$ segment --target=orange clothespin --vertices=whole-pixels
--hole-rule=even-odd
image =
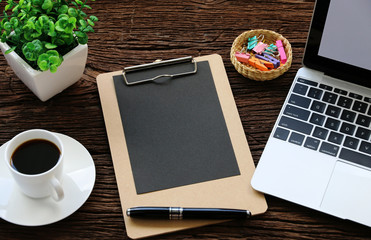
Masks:
[[[264,60],[260,60],[260,62],[264,64],[267,68],[272,69],[274,68],[274,64],[270,62]]]
[[[252,66],[262,71],[268,71],[268,68],[257,59],[258,58],[253,57],[249,59],[248,63]]]

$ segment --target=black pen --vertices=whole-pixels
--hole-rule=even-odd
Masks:
[[[193,208],[171,207],[136,207],[132,208],[128,208],[126,212],[127,216],[135,218],[163,219],[178,219],[176,220],[185,219],[245,219],[250,217],[251,215],[250,211],[246,210],[233,209],[213,208]]]

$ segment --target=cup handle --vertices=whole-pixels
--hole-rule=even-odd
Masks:
[[[51,187],[53,192],[52,193],[52,197],[55,201],[59,201],[63,199],[64,197],[64,193],[63,189],[59,180],[54,177],[53,177],[50,182]]]

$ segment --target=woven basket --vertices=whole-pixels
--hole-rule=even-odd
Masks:
[[[260,29],[255,30],[247,31],[240,35],[235,39],[231,48],[230,57],[232,63],[237,71],[245,77],[253,80],[262,81],[275,79],[281,75],[289,69],[291,65],[292,61],[292,50],[291,45],[288,40],[281,35],[275,32],[268,30]],[[234,53],[241,51],[246,44],[248,40],[248,38],[261,35],[264,35],[264,39],[266,44],[276,43],[276,40],[281,40],[283,44],[287,57],[287,62],[276,69],[274,69],[267,71],[262,71],[255,68],[247,64],[242,63],[237,60]]]

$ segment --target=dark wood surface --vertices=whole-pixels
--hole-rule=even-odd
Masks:
[[[151,62],[156,59],[167,59],[191,55],[198,56],[217,53],[222,56],[254,160],[257,164],[285,97],[296,72],[300,67],[314,4],[314,0],[300,0],[254,1],[199,0],[183,1],[173,0],[151,1],[147,0],[135,1],[121,1],[99,0],[90,4],[94,8],[88,12],[100,17],[96,27],[96,33],[89,36],[89,54],[85,72],[81,80],[60,94],[46,102],[39,101],[14,74],[1,54],[0,59],[0,144],[3,144],[19,132],[34,128],[42,128],[68,135],[79,141],[88,149],[94,160],[97,174],[95,187],[88,201],[76,212],[62,221],[50,225],[38,227],[27,227],[17,226],[0,219],[0,239],[127,239],[119,198],[96,82],[96,78],[98,74],[121,69],[126,66]],[[266,195],[269,209],[266,213],[246,221],[236,221],[199,228],[156,237],[153,239],[352,239],[370,239],[371,229],[361,225],[343,220]],[[233,40],[244,31],[259,28],[269,29],[281,33],[290,41],[293,49],[293,63],[289,71],[275,80],[264,82],[258,82],[246,79],[237,73],[229,60],[229,52]]]

